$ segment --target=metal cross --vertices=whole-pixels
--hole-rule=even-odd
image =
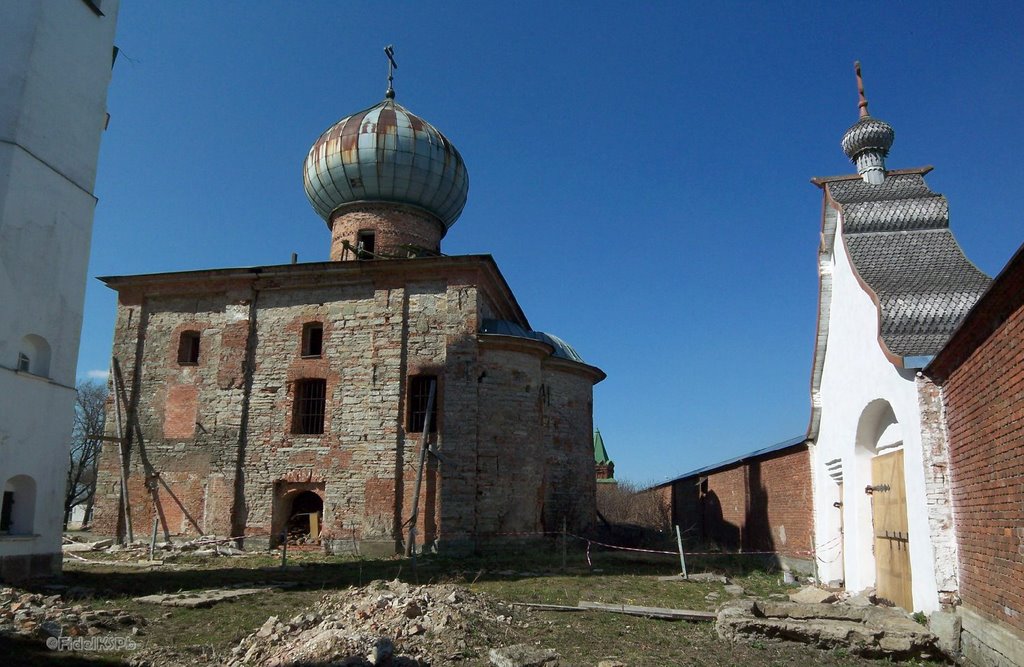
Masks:
[[[393,45],[389,45],[384,48],[384,52],[389,62],[388,69],[388,88],[386,92],[386,97],[389,99],[394,99],[395,95],[393,87],[393,72],[398,66],[394,59],[394,50]]]
[[[869,116],[868,109],[868,104],[865,93],[861,71],[861,65],[859,61],[855,61],[854,65],[859,97],[859,101],[858,105],[859,109],[859,114],[861,118]]]

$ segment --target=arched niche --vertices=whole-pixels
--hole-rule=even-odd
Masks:
[[[8,535],[34,535],[34,527],[36,496],[36,484],[34,479],[27,475],[16,475],[7,480],[4,485],[2,500],[0,504],[0,525]]]
[[[51,349],[45,338],[37,334],[27,334],[21,338],[18,350],[17,370],[45,377],[49,376]]]

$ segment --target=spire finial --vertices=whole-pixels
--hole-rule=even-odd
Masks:
[[[859,99],[858,108],[859,106],[859,118],[869,117],[868,104],[865,94],[861,70],[861,65],[859,60],[854,62]]]
[[[389,45],[384,48],[384,52],[388,60],[388,87],[386,93],[386,98],[391,99],[395,99],[395,92],[393,88],[393,72],[398,66],[394,59],[394,50],[393,45]]]

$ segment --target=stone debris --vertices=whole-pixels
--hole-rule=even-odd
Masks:
[[[558,655],[554,650],[537,648],[533,646],[521,644],[500,648],[494,648],[489,651],[489,659],[492,666],[499,667],[554,667],[558,665]]]
[[[747,640],[762,639],[796,641],[824,649],[844,648],[852,654],[867,658],[922,659],[938,657],[941,653],[934,635],[899,609],[873,606],[863,607],[835,604],[734,600],[724,604],[719,611],[716,627],[719,637],[731,640]]]
[[[83,540],[78,536],[72,537],[64,535],[62,549],[63,553],[69,553],[95,551],[103,550],[113,545],[113,539],[103,539],[95,541],[87,541]]]
[[[183,591],[175,593],[150,595],[134,598],[137,602],[175,607],[198,608],[210,607],[219,602],[270,591],[276,588],[272,586],[259,586],[261,587],[207,589],[203,590]]]
[[[232,539],[208,535],[181,542],[162,541],[155,544],[154,557],[158,553],[161,560],[173,560],[179,556],[186,555],[197,557],[244,556],[253,554],[231,545]],[[86,552],[100,552],[112,555],[118,560],[146,558],[149,554],[150,546],[149,541],[137,540],[128,544],[117,544],[111,539],[104,539],[90,542],[77,535],[73,536],[65,535],[62,551],[67,554],[76,554]]]
[[[225,661],[228,666],[259,665],[270,667],[299,664],[422,666],[457,663],[488,656],[488,649],[514,644],[525,614],[509,605],[452,584],[415,586],[397,581],[378,581],[365,586],[327,595],[309,612],[287,620],[270,616],[260,629],[241,640]],[[543,664],[550,667],[556,663],[549,662]]]
[[[794,593],[789,594],[789,599],[793,602],[807,604],[826,604],[834,602],[838,599],[836,593],[814,586],[806,586]]]
[[[0,588],[0,636],[22,636],[42,639],[51,636],[90,636],[116,630],[139,635],[141,626],[145,624],[145,620],[118,609],[94,609],[86,605],[71,603],[58,594],[46,596],[8,587]]]

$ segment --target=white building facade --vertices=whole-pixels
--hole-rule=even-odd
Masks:
[[[60,571],[61,534],[68,451],[75,409],[75,377],[95,199],[93,191],[101,135],[106,122],[106,94],[111,75],[118,0],[47,0],[0,3],[0,282],[0,459],[0,486],[4,489],[0,509],[0,579],[11,580]]]
[[[859,175],[814,179],[824,195],[821,243],[819,250],[819,318],[812,381],[812,415],[808,436],[811,441],[817,568],[822,582],[841,582],[851,591],[877,588],[877,594],[911,611],[931,612],[956,599],[957,577],[945,454],[928,436],[931,421],[921,419],[931,400],[919,391],[918,372],[941,348],[990,281],[966,259],[949,229],[948,202],[925,185],[924,177],[931,167],[887,172],[883,163],[895,134],[889,125],[870,116],[862,95],[861,118],[843,137],[843,149],[857,165]]]

